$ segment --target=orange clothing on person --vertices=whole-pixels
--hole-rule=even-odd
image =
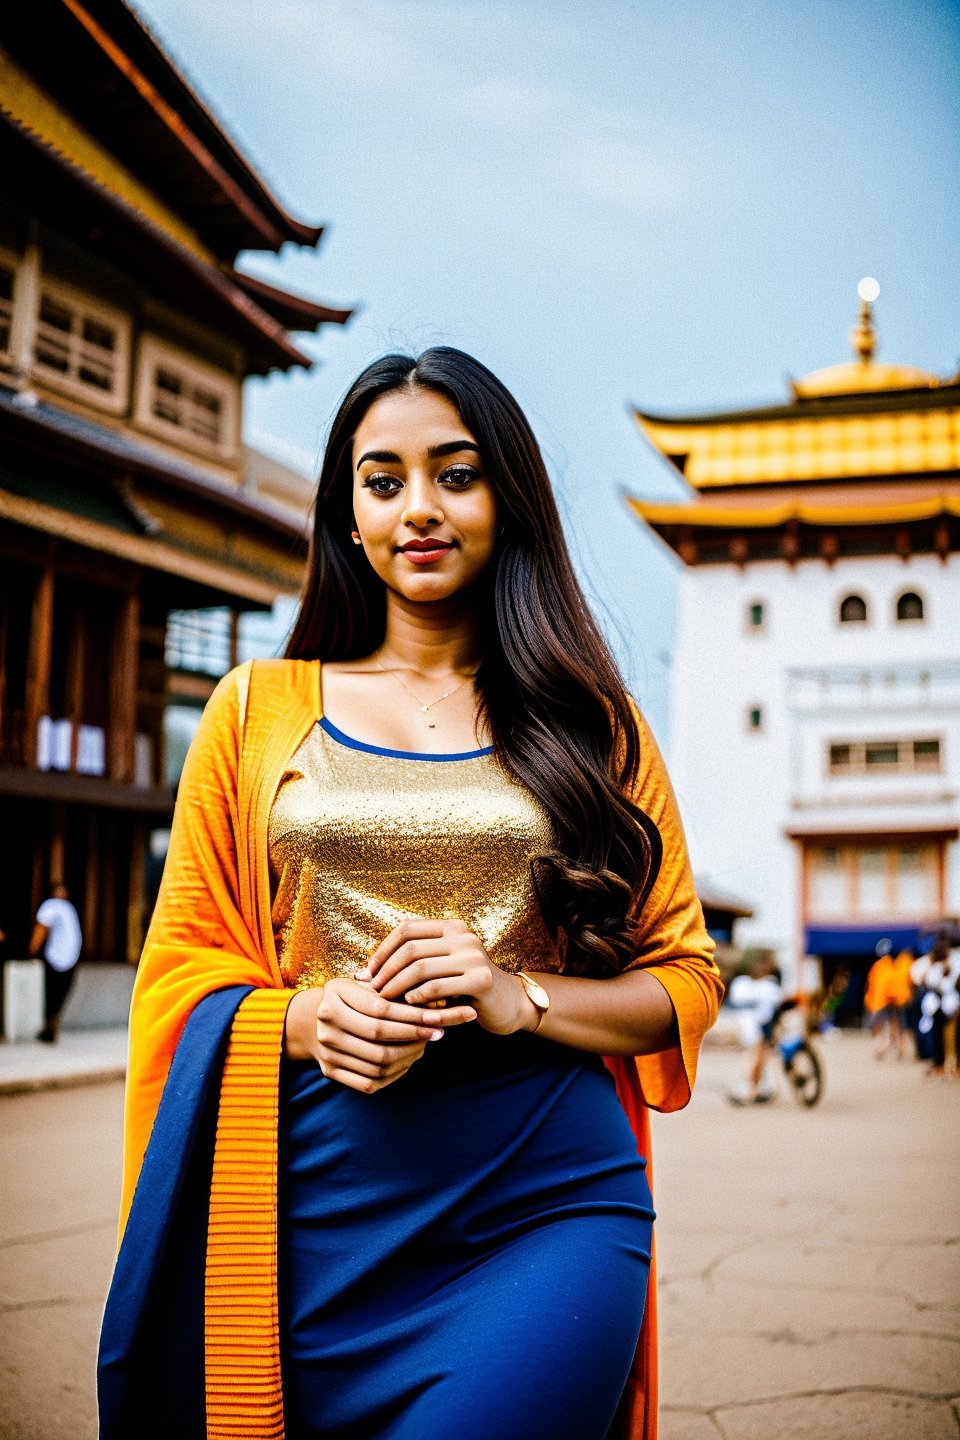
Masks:
[[[195,1005],[213,990],[240,984],[255,987],[237,1009],[224,1065],[210,1195],[205,1288],[206,1416],[211,1437],[233,1435],[237,1414],[244,1415],[244,1434],[280,1438],[284,1432],[277,1310],[277,1085],[285,1012],[292,991],[284,987],[272,930],[267,845],[267,818],[287,761],[322,714],[319,663],[303,661],[249,661],[223,678],[208,705],[185,765],[162,886],[134,989],[126,1105],[123,1228],[176,1044]],[[642,1155],[650,1155],[648,1108],[676,1111],[690,1100],[701,1039],[716,1017],[722,988],[694,887],[676,801],[655,741],[641,718],[642,765],[633,798],[656,825],[663,843],[663,862],[643,912],[643,936],[634,965],[649,969],[667,990],[677,1018],[677,1042],[659,1054],[606,1060]],[[655,1440],[657,1419],[656,1296],[653,1267],[639,1348],[615,1427],[619,1440]]]
[[[866,1007],[872,1014],[891,1007],[902,1008],[910,1004],[912,997],[912,986],[910,974],[913,958],[909,950],[904,949],[896,956],[888,955],[879,957],[868,972],[864,1000]]]

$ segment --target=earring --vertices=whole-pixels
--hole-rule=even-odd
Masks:
[[[362,543],[360,534],[358,530],[355,529],[351,531],[351,535],[354,544],[358,545]]]

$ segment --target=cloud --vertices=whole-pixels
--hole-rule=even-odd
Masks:
[[[602,37],[589,11],[519,4],[481,6],[445,0],[269,0],[269,74],[288,91],[287,117],[310,115],[310,92],[329,86],[341,94],[341,123],[352,124],[351,112],[369,111],[389,128],[389,113],[395,110],[400,130],[422,136],[421,161],[444,149],[457,133],[464,154],[481,151],[507,174],[515,172],[519,150],[550,189],[575,191],[598,203],[635,212],[660,212],[676,208],[695,191],[698,160],[676,135],[668,143],[669,154],[654,150],[663,134],[643,93],[599,92],[591,58]],[[181,53],[199,49],[208,55],[236,52],[238,34],[262,31],[262,0],[231,0],[230,5],[197,5],[191,0],[135,0],[144,14],[161,16],[164,30],[179,37]],[[233,122],[243,143],[245,125]]]
[[[597,102],[585,92],[508,77],[498,77],[468,86],[460,91],[460,107],[474,125],[482,124],[540,146],[542,167],[560,183],[566,183],[604,203],[638,211],[661,211],[677,207],[692,191],[691,162],[674,154],[661,156],[650,153],[643,116],[637,109]]]

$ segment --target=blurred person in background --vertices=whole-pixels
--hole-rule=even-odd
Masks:
[[[960,979],[960,948],[951,949],[947,938],[939,936],[928,956],[920,957],[912,969],[912,979],[921,989],[919,1029],[921,1033],[929,1035],[931,1043],[931,1062],[928,1075],[957,1074],[957,1016],[960,1005],[958,986]]]
[[[82,932],[78,914],[70,899],[65,885],[58,883],[52,887],[51,895],[38,908],[29,948],[30,957],[42,956],[45,973],[45,1025],[35,1038],[50,1045],[57,1041],[64,1008],[75,977],[76,967],[82,948]]]
[[[736,1014],[741,1045],[747,1050],[744,1086],[728,1095],[732,1103],[746,1105],[770,1100],[772,1091],[763,1084],[767,1061],[771,1053],[774,1030],[785,1001],[780,974],[771,957],[764,955],[756,959],[748,972],[735,977],[729,986],[728,1003]]]
[[[875,1041],[874,1050],[875,1058],[879,1059],[891,1049],[899,1060],[904,1054],[904,1018],[912,998],[911,970],[914,960],[912,952],[905,948],[893,956],[891,940],[885,939],[878,942],[876,949],[877,958],[868,973],[864,998],[864,1002]]]

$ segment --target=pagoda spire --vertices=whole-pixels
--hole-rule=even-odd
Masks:
[[[866,365],[872,362],[876,349],[876,334],[873,321],[873,302],[878,298],[880,291],[879,283],[871,277],[865,277],[859,282],[858,289],[860,307],[858,324],[850,330],[850,341],[855,354],[862,364]]]

